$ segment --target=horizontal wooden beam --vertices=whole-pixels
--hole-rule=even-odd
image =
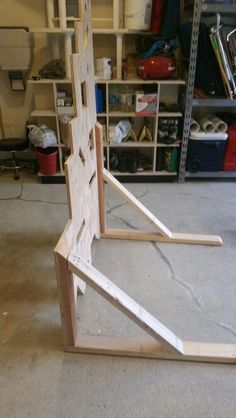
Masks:
[[[101,234],[101,238],[116,239],[130,240],[145,241],[162,242],[171,243],[192,244],[216,246],[222,246],[223,242],[221,238],[222,237],[211,235],[192,234],[172,233],[171,238],[165,237],[159,233],[153,232],[149,232],[137,231],[125,229],[106,229],[106,232]]]
[[[160,342],[171,351],[182,353],[183,351],[183,342],[165,326],[153,316],[118,287],[105,276],[90,264],[72,252],[71,252],[68,258],[69,269],[75,274],[83,280],[91,287],[114,306],[122,312],[142,329],[147,333]]]
[[[236,364],[236,345],[224,344],[193,342],[184,342],[184,354],[171,352],[165,347],[150,337],[136,337],[91,336],[79,335],[75,346],[66,348],[69,352],[74,352],[107,355],[147,358],[186,361]]]

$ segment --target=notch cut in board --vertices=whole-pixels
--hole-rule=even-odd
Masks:
[[[96,170],[92,175],[89,181],[89,187],[91,188],[93,184],[96,177]]]
[[[71,251],[68,260],[69,269],[98,293],[114,306],[122,312],[142,329],[166,347],[170,351],[179,353],[183,353],[183,341],[174,334],[164,325],[130,297],[105,276],[91,265]]]
[[[90,150],[93,150],[95,147],[94,132],[94,131],[92,128],[89,134],[89,144]]]
[[[81,148],[79,150],[79,156],[81,160],[83,165],[85,166],[85,158]]]
[[[117,230],[117,234],[112,230],[107,230],[102,236],[103,238],[132,239],[141,239],[149,241],[172,242],[187,244],[199,244],[219,246],[223,245],[222,239],[218,236],[213,236],[197,234],[189,234],[173,233],[157,218],[127,189],[113,176],[104,167],[103,172],[103,179],[132,207],[153,227],[159,231],[159,235],[152,233],[147,233],[139,231]]]
[[[78,243],[84,231],[85,227],[85,219],[84,219],[81,226],[77,236],[76,241]]]
[[[87,107],[88,102],[87,101],[87,90],[86,81],[85,81],[81,83],[81,93],[82,105],[85,107]]]
[[[103,177],[106,182],[125,200],[139,213],[140,213],[142,217],[154,227],[159,230],[160,234],[169,239],[172,237],[172,232],[161,222],[131,193],[113,176],[109,172],[109,171],[104,168],[103,171]]]

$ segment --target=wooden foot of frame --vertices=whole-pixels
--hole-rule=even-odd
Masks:
[[[119,356],[157,359],[186,361],[236,364],[236,346],[234,345],[196,342],[184,342],[184,350],[183,354],[171,352],[165,347],[150,337],[124,337],[90,336],[80,335],[74,347],[68,347],[68,351],[72,352],[94,354]]]
[[[103,238],[122,239],[131,240],[156,241],[170,243],[193,244],[220,246],[223,244],[221,237],[216,236],[193,234],[173,233],[160,221],[143,205],[118,181],[105,169],[103,171],[103,179],[124,199],[150,224],[158,230],[158,232],[147,232],[116,229],[106,229],[101,236]]]
[[[171,243],[188,244],[217,246],[221,246],[223,243],[222,239],[219,236],[194,234],[172,233],[171,238],[165,237],[159,233],[138,231],[122,229],[107,229],[106,232],[101,234],[101,238],[127,240],[133,240],[155,242]]]
[[[76,255],[71,253],[68,259],[69,267],[70,271],[82,278],[86,283],[128,317],[147,333],[152,337],[115,337],[93,336],[78,336],[76,343],[73,347],[68,347],[68,350],[74,352],[138,357],[153,358],[171,360],[229,363],[236,363],[236,345],[194,342],[182,341],[167,328],[114,284],[110,280],[88,263]]]

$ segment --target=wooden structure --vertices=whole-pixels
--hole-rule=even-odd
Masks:
[[[55,258],[58,281],[61,315],[65,347],[66,351],[168,359],[198,361],[204,361],[232,363],[236,362],[236,346],[232,345],[183,341],[125,293],[100,272],[91,265],[91,245],[94,237],[116,238],[194,244],[222,245],[221,237],[211,236],[173,233],[164,225],[123,186],[110,174],[103,167],[103,156],[101,127],[96,122],[93,71],[92,38],[90,27],[90,0],[80,0],[80,7],[81,22],[76,25],[76,52],[72,57],[72,69],[74,92],[74,101],[76,105],[76,116],[71,122],[72,152],[65,166],[67,182],[69,209],[69,221],[55,249]],[[86,284],[90,286],[109,302],[122,312],[148,334],[146,337],[119,337],[85,336],[79,334],[79,323],[77,317],[77,291],[84,293]],[[104,188],[104,181],[108,183],[137,211],[156,229],[153,233],[136,231],[107,229],[105,219]]]

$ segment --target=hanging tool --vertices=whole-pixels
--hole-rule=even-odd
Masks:
[[[221,37],[220,30],[220,26],[221,16],[218,12],[216,15],[217,20],[216,31],[216,36],[219,47],[220,52],[223,64],[226,74],[227,77],[232,87],[233,93],[233,95],[236,95],[236,84],[228,61],[227,56],[225,52]]]

